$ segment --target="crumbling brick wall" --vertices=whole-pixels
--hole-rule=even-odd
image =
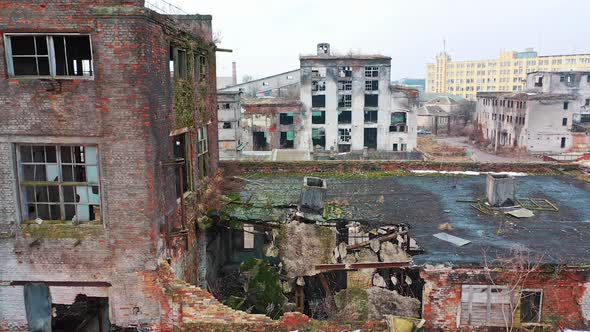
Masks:
[[[77,0],[37,1],[5,0],[0,5],[0,142],[0,256],[0,325],[16,329],[26,324],[22,286],[9,286],[13,281],[56,281],[73,282],[72,286],[52,287],[51,291],[55,298],[67,298],[66,294],[86,292],[83,284],[97,282],[112,285],[107,287],[112,323],[122,326],[133,324],[149,326],[159,322],[161,310],[154,276],[158,259],[169,255],[166,239],[167,222],[176,215],[177,207],[173,169],[160,166],[160,162],[173,158],[169,132],[176,128],[173,104],[174,88],[170,81],[169,62],[169,42],[180,33],[174,21],[144,8],[142,0]],[[18,143],[79,145],[90,144],[98,146],[102,220],[103,225],[78,229],[38,226],[45,231],[29,233],[21,225],[17,181],[15,150]],[[17,79],[8,77],[3,34],[19,32],[54,33],[82,33],[90,35],[93,52],[94,75],[92,79]],[[205,44],[210,50],[205,82],[207,95],[203,96],[205,107],[198,111],[212,113],[209,129],[210,171],[216,167],[217,153],[215,77],[215,58],[210,36],[205,36]],[[171,260],[180,259],[186,254],[186,245],[180,245]],[[211,17],[203,15],[201,24],[210,27]]]
[[[553,328],[583,328],[587,322],[587,308],[584,307],[583,298],[586,289],[588,272],[580,269],[564,269],[559,271],[542,270],[530,274],[521,286],[522,288],[537,289],[543,289],[541,322]],[[465,326],[457,328],[460,317],[460,312],[462,285],[467,284],[475,284],[490,285],[491,283],[488,277],[481,268],[468,268],[455,269],[439,266],[434,268],[428,267],[420,273],[425,282],[423,297],[423,317],[426,321],[426,329],[432,331],[455,331],[466,330]],[[508,275],[502,273],[494,274],[494,283],[501,286]],[[469,329],[484,331],[491,329],[482,327]]]

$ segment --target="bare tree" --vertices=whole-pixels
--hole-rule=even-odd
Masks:
[[[253,79],[254,78],[250,75],[243,75],[242,79],[242,83],[246,83],[252,81]]]
[[[504,287],[509,298],[507,309],[503,304],[501,307],[504,327],[507,332],[511,332],[516,330],[514,318],[518,311],[521,301],[532,294],[524,294],[522,291],[530,275],[534,273],[538,273],[543,261],[543,255],[536,255],[532,253],[526,248],[522,246],[514,246],[507,254],[499,256],[491,261],[484,249],[484,272],[488,280],[493,286]]]

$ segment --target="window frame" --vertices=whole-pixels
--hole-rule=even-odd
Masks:
[[[94,64],[94,52],[92,42],[92,35],[89,33],[74,33],[70,32],[64,33],[38,33],[40,32],[24,33],[7,32],[3,34],[5,50],[5,55],[8,78],[15,79],[62,79],[71,80],[76,79],[89,80],[93,80],[96,75],[96,72]],[[92,75],[87,76],[83,75],[78,76],[74,75],[56,75],[55,49],[53,40],[53,36],[87,36],[89,41],[90,53],[91,57],[90,66]],[[23,37],[30,36],[34,37],[41,36],[45,36],[47,41],[47,45],[49,68],[49,75],[14,75],[14,68],[11,40],[10,39],[13,36],[19,36]]]
[[[207,126],[197,128],[196,150],[195,148],[196,157],[197,175],[198,179],[202,179],[206,177],[209,173],[209,168],[210,156],[209,151],[208,130]]]
[[[19,215],[21,223],[36,220],[28,218],[28,205],[38,205],[37,202],[29,202],[26,196],[26,186],[58,187],[59,201],[53,204],[50,201],[38,203],[48,205],[59,205],[60,219],[42,219],[45,221],[51,220],[65,223],[73,220],[66,219],[66,205],[72,205],[76,206],[76,217],[78,212],[77,205],[99,205],[98,219],[83,221],[77,220],[73,223],[86,223],[96,221],[103,223],[103,190],[101,180],[101,167],[99,147],[97,143],[14,143],[15,162],[17,181],[17,186],[20,211]],[[72,202],[66,201],[63,190],[64,187],[71,187],[75,188],[79,186],[94,187],[98,187],[98,203],[92,204],[89,199],[88,203]],[[23,165],[55,165],[58,171],[58,181],[49,181],[25,180],[24,170]],[[74,147],[92,147],[96,149],[95,163],[90,164],[75,162],[75,158],[69,162],[62,162],[61,147],[66,147],[70,149],[71,154]],[[73,181],[63,181],[63,166],[76,166],[74,165],[92,166],[96,167],[96,182],[84,181],[75,181],[75,176],[72,172]],[[22,147],[46,147],[50,146],[55,148],[56,157],[55,162],[47,162],[47,156],[45,151],[45,162],[37,162],[33,160],[23,162]],[[86,150],[84,150],[84,158],[86,158]],[[88,180],[88,174],[86,171],[86,180]],[[74,189],[74,195],[76,195],[76,189]],[[35,212],[38,219],[38,211]]]

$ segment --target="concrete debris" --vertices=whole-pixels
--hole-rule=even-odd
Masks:
[[[391,276],[390,280],[391,280],[394,286],[398,284],[398,280],[395,276]]]
[[[438,233],[433,235],[433,236],[442,240],[445,241],[449,242],[457,246],[463,246],[467,244],[471,243],[471,241],[460,238],[446,233]]]
[[[377,273],[376,272],[373,276],[373,280],[372,282],[373,286],[385,288],[387,288],[387,285],[384,278],[379,274]]]
[[[347,244],[345,242],[341,242],[338,246],[339,253],[341,258],[343,259],[347,257]]]
[[[375,252],[379,252],[380,248],[380,242],[379,240],[374,238],[375,239],[370,240],[370,245],[371,249]]]
[[[320,226],[313,224],[309,224],[293,221],[282,226],[280,235],[275,237],[275,241],[279,241],[277,245],[281,254],[280,257],[283,264],[283,268],[289,278],[294,278],[300,276],[311,276],[316,275],[315,266],[322,264],[331,264],[333,257],[332,252],[336,245],[336,229],[329,227]]]
[[[384,315],[392,315],[408,317],[419,317],[421,310],[421,304],[419,300],[415,298],[402,296],[395,291],[391,291],[383,288],[373,287],[367,290],[369,307],[369,319],[380,320],[385,318]]]
[[[519,218],[526,218],[533,217],[534,215],[534,213],[530,210],[524,208],[521,208],[507,212],[506,213],[514,217]]]
[[[300,276],[301,277],[297,277],[296,282],[297,285],[300,286],[305,286],[305,282],[304,278]]]
[[[412,279],[408,276],[406,275],[405,279],[405,283],[408,285],[411,285],[412,283]]]
[[[449,223],[448,222],[446,223],[439,224],[438,229],[440,230],[444,230],[444,231],[448,230],[452,230],[453,228],[453,226]]]
[[[375,262],[379,262],[379,258],[376,253],[375,253],[371,250],[366,248],[362,248],[357,254],[357,261],[360,262],[366,263]],[[393,246],[390,242],[385,242],[383,243],[388,243]]]
[[[397,246],[390,242],[382,242],[379,254],[382,262],[395,262],[408,261],[409,257],[406,253]]]
[[[269,242],[269,243],[264,244],[263,248],[264,254],[265,256],[270,257],[277,257],[279,254],[279,249],[275,246],[273,242]]]

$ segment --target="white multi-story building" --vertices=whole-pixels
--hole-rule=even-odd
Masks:
[[[590,72],[534,72],[528,74],[526,92],[513,93],[491,92],[477,93],[477,124],[484,138],[488,139],[492,145],[497,147],[504,146],[518,147],[533,152],[541,153],[546,152],[561,152],[577,150],[587,150],[590,140],[583,127],[590,123]]]

